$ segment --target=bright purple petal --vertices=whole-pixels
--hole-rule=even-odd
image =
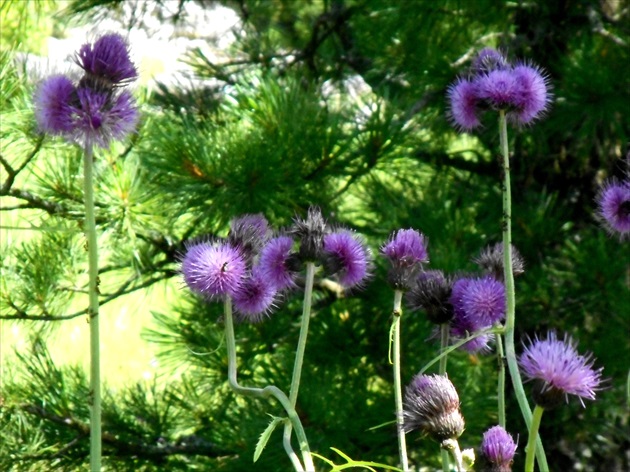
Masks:
[[[447,92],[447,96],[449,103],[449,114],[451,119],[456,126],[462,130],[469,131],[481,125],[478,116],[478,106],[479,98],[477,94],[477,87],[471,82],[460,77],[457,82],[449,87]]]
[[[338,271],[339,282],[346,287],[351,287],[359,284],[364,281],[368,274],[370,255],[366,245],[356,234],[349,231],[341,231],[325,235],[324,240],[324,252],[334,260],[334,264]]]

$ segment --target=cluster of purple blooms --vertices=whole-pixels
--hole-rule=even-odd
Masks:
[[[517,125],[529,124],[544,113],[551,102],[550,85],[547,76],[537,67],[524,62],[510,64],[504,55],[494,49],[486,48],[481,51],[473,63],[468,75],[460,78],[448,88],[448,94],[450,117],[456,126],[466,132],[481,126],[480,115],[484,110],[504,110],[508,120]]]
[[[391,267],[388,276],[389,283],[395,289],[407,292],[407,301],[410,309],[420,309],[426,312],[429,320],[438,325],[449,322],[451,338],[455,340],[463,339],[474,333],[490,328],[503,321],[506,313],[506,296],[503,281],[502,262],[503,252],[501,243],[486,249],[475,261],[486,272],[482,276],[449,276],[438,270],[423,271],[424,264],[429,262],[426,238],[414,228],[396,231],[380,251],[390,262]],[[492,335],[483,333],[461,347],[470,352],[482,352],[488,350]],[[514,248],[513,266],[516,274],[523,273],[522,259]]]
[[[319,209],[311,207],[305,220],[297,218],[291,227],[282,234],[274,235],[263,215],[245,215],[232,220],[227,238],[214,238],[189,244],[181,260],[181,269],[186,283],[192,291],[201,295],[210,301],[217,301],[230,297],[240,319],[256,322],[261,320],[272,311],[283,294],[297,287],[302,266],[306,262],[313,262],[322,266],[327,276],[334,276],[343,288],[359,287],[369,275],[371,266],[371,253],[361,237],[348,229],[331,227],[324,219]]]
[[[139,117],[134,99],[130,93],[121,88],[137,78],[138,72],[130,59],[128,46],[123,37],[117,34],[109,34],[101,37],[92,44],[83,44],[74,60],[84,71],[82,78],[76,83],[67,75],[57,75],[49,77],[40,84],[35,95],[35,105],[36,117],[41,131],[62,136],[68,140],[86,146],[96,145],[104,148],[108,147],[112,139],[122,139],[135,129]]]

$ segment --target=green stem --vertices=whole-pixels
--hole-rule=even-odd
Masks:
[[[234,391],[243,395],[264,398],[268,398],[272,396],[277,399],[284,409],[288,416],[290,422],[296,433],[306,468],[309,472],[315,470],[306,435],[298,415],[295,409],[286,395],[278,388],[272,385],[261,388],[244,387],[239,384],[237,379],[236,348],[233,322],[232,305],[231,299],[227,297],[224,305],[225,325],[226,341],[228,356],[228,378],[229,384]]]
[[[544,409],[537,405],[534,409],[531,426],[529,432],[528,442],[526,447],[526,451],[525,472],[533,472],[534,468],[534,462],[536,450],[536,443],[538,439],[538,433],[541,420]]]
[[[444,323],[440,325],[440,352],[443,353],[448,348],[449,338],[449,323]],[[450,469],[450,458],[449,454],[447,450],[441,447],[441,455],[442,467],[444,472],[448,472]],[[445,354],[440,357],[438,374],[444,375],[446,374],[447,360],[447,354]]]
[[[401,465],[403,472],[407,472],[409,469],[406,444],[406,438],[404,428],[402,389],[400,362],[400,338],[402,310],[401,305],[403,292],[400,290],[395,290],[394,295],[393,318],[391,331],[393,336],[393,351],[392,360],[394,376],[395,403],[396,409],[396,417],[399,451]]]
[[[457,472],[463,472],[462,456],[458,441],[455,439],[448,439],[442,442],[441,447],[442,453],[446,455],[447,458],[452,456],[453,459],[456,465]],[[443,469],[445,466],[444,459],[444,455],[442,455],[443,463]],[[445,471],[450,470],[450,466],[447,465]]]
[[[532,419],[532,415],[520,375],[516,356],[514,336],[515,328],[515,290],[512,266],[511,235],[511,192],[509,154],[507,135],[507,123],[505,111],[501,110],[499,114],[499,123],[500,145],[503,162],[503,236],[504,276],[507,299],[505,334],[505,351],[508,368],[519,407],[529,430]],[[542,443],[539,439],[537,443],[537,455],[540,467],[543,472],[547,472],[548,468]]]
[[[300,331],[296,353],[289,397],[293,407],[295,407],[297,400],[306,345],[311,311],[312,297],[312,293],[314,280],[315,264],[312,262],[306,262],[306,275],[303,308]]]
[[[100,362],[99,304],[98,253],[95,214],[93,182],[93,147],[88,142],[84,150],[84,194],[85,216],[85,231],[87,240],[89,283],[89,305],[88,312],[90,328],[90,471],[97,472],[101,470],[102,439],[101,424],[101,395]]]
[[[496,340],[497,348],[498,376],[497,398],[498,402],[498,419],[499,425],[506,429],[505,396],[505,361],[502,337],[502,334],[497,334]]]
[[[291,423],[285,419],[285,426],[283,436],[283,445],[286,452],[293,465],[296,472],[305,472],[299,459],[295,453],[291,444],[291,436],[292,430]]]

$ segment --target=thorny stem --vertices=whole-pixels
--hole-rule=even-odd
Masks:
[[[532,420],[532,415],[520,375],[516,357],[514,336],[515,328],[515,296],[514,277],[512,267],[511,234],[511,198],[509,152],[507,137],[507,123],[505,111],[501,110],[499,114],[499,126],[500,144],[503,163],[503,252],[504,277],[507,300],[505,335],[505,351],[509,371],[519,407],[529,430]],[[536,453],[541,471],[548,472],[548,467],[542,443],[539,439],[536,445]]]
[[[396,409],[396,419],[400,460],[403,472],[408,472],[409,470],[406,443],[406,438],[404,430],[403,412],[402,389],[400,362],[400,338],[402,310],[401,305],[403,292],[400,290],[395,290],[394,295],[393,318],[391,332],[393,339],[393,351],[392,360],[394,376],[395,403]]]
[[[303,459],[306,468],[296,468],[297,472],[305,470],[311,472],[315,470],[306,435],[298,415],[286,394],[276,387],[271,385],[261,388],[244,387],[239,384],[237,378],[236,350],[231,299],[227,297],[224,304],[226,343],[228,356],[228,379],[230,387],[236,392],[243,395],[264,398],[268,398],[272,396],[278,400],[283,407],[293,428],[295,429]],[[285,450],[288,444],[284,442]],[[290,433],[285,431],[285,435]],[[290,449],[290,442],[288,445]]]
[[[101,470],[102,439],[101,422],[101,391],[100,368],[100,343],[99,322],[98,253],[96,229],[93,182],[93,150],[92,145],[87,143],[84,150],[84,193],[85,215],[85,230],[87,242],[89,279],[89,301],[88,316],[90,328],[90,471],[97,472]]]

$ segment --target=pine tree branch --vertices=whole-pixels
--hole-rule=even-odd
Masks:
[[[17,176],[30,162],[34,158],[41,148],[43,143],[44,137],[42,134],[36,142],[35,146],[31,152],[22,163],[21,165],[14,169],[5,158],[0,153],[0,163],[5,169],[8,175],[6,180],[0,189],[0,195],[5,195],[11,188]]]
[[[196,435],[181,436],[170,442],[160,437],[155,445],[139,441],[130,441],[126,439],[121,439],[119,434],[114,434],[108,431],[103,431],[102,438],[105,447],[102,455],[110,457],[135,457],[147,460],[161,462],[167,457],[173,455],[189,455],[202,456],[211,458],[233,454],[233,451],[228,451],[205,439]],[[35,416],[79,433],[76,438],[56,452],[49,454],[25,455],[19,459],[42,460],[48,460],[58,458],[63,452],[67,452],[79,441],[89,436],[90,428],[88,424],[70,416],[62,416],[48,411],[41,406],[30,404],[22,404],[19,408]],[[82,448],[75,453],[77,458],[85,458],[89,455],[87,448]]]

